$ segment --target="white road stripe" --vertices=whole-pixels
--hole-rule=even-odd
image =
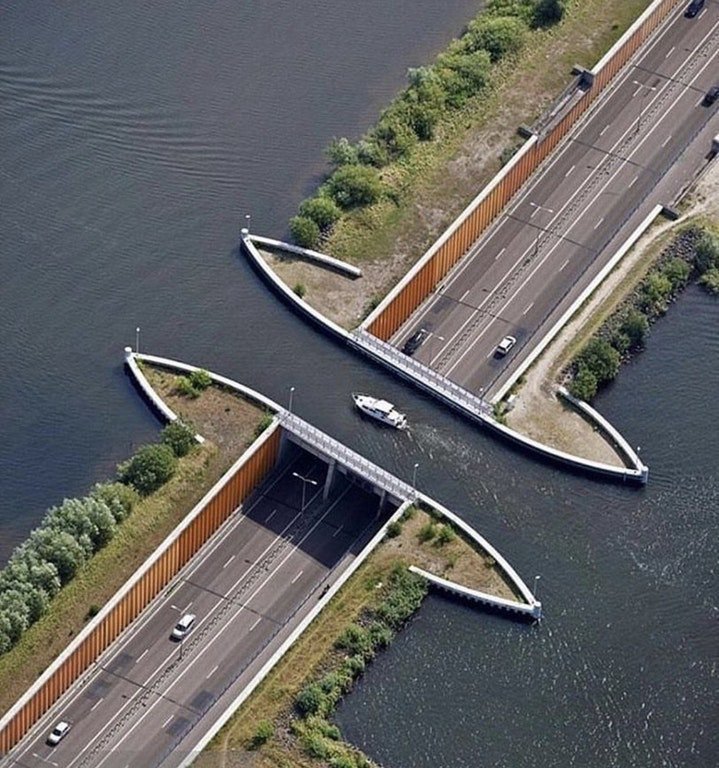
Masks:
[[[461,302],[464,301],[464,300],[470,292],[470,289],[467,289],[462,296],[459,301]]]
[[[535,302],[533,300],[526,308],[523,312],[523,316],[527,314],[534,305]]]
[[[599,137],[603,136],[606,131],[608,130],[609,126],[610,125],[607,125],[603,128],[602,128],[598,135],[599,135]]]
[[[148,653],[149,649],[150,648],[146,648],[138,658],[137,658],[135,663],[139,663],[140,660]]]
[[[628,188],[630,188],[635,184],[639,177],[640,176],[636,176],[630,183],[628,186]]]
[[[569,263],[570,259],[566,259],[559,269],[558,271],[560,272],[564,270],[564,269],[567,265]]]
[[[236,557],[235,553],[228,558],[228,560],[224,563],[223,568],[223,569],[227,567],[235,558]]]
[[[576,166],[574,165],[572,165],[570,169],[565,173],[565,178],[567,177],[572,173]]]
[[[102,702],[105,699],[101,698],[92,706],[90,710],[91,712],[95,710]]]
[[[596,230],[603,222],[605,217],[601,217],[594,226],[594,227],[592,228]]]
[[[161,726],[161,728],[163,728],[167,725],[168,725],[171,720],[173,719],[174,715],[175,714],[171,715],[165,720]]]
[[[661,147],[663,147],[667,145],[671,139],[673,135],[669,135],[664,141],[661,145]]]
[[[207,674],[206,679],[208,679],[216,672],[219,667],[219,664],[218,664]]]
[[[332,535],[332,537],[334,537],[338,535],[342,529],[342,526],[341,526],[337,528],[337,529]]]
[[[266,521],[267,522],[269,522],[276,513],[277,511],[277,509],[273,509],[273,511],[267,516]]]
[[[291,584],[294,584],[301,576],[303,572],[302,570],[292,579]]]
[[[262,617],[258,617],[254,623],[252,625],[249,630],[249,632],[252,632],[262,620]]]
[[[499,259],[506,250],[506,247],[503,247],[497,254],[495,257],[495,261]]]
[[[669,58],[675,50],[676,48],[676,46],[672,46],[665,56],[665,58]]]

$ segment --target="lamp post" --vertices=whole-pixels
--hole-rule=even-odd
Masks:
[[[289,388],[289,400],[288,409],[289,413],[292,413],[293,399],[295,389],[294,385]]]
[[[419,466],[419,463],[414,463],[413,469],[412,482],[412,487],[415,494],[416,496],[416,484],[417,470]]]
[[[529,201],[529,205],[535,209],[535,213],[542,211],[544,211],[554,215],[555,211],[549,207],[543,206],[534,202]],[[542,231],[541,227],[537,227],[537,235],[535,241],[534,254],[535,258],[538,253],[539,241]]]
[[[136,327],[136,336],[135,353],[139,355],[140,347],[140,327]]]
[[[245,227],[249,235],[250,229],[250,225],[251,215],[249,214],[245,214]]]
[[[641,90],[641,96],[639,101],[640,105],[635,133],[639,133],[641,127],[641,123],[644,110],[646,97],[649,93],[657,90],[656,86],[651,86],[640,82],[634,79],[632,83],[638,86],[633,95],[634,98]]]
[[[534,595],[535,601],[537,598],[537,593],[538,583],[541,577],[540,575],[536,575],[535,577],[534,584]]]
[[[302,500],[301,511],[304,511],[305,506],[306,490],[306,485],[309,484],[316,486],[318,485],[317,481],[311,479],[303,476],[296,472],[293,472],[292,475],[302,481]]]

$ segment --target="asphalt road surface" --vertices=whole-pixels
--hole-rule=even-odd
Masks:
[[[65,695],[0,764],[9,766],[81,768],[131,768],[178,764],[211,716],[199,722],[230,684],[239,691],[313,605],[324,589],[365,545],[391,511],[379,516],[379,498],[355,485],[337,472],[328,500],[321,500],[327,464],[295,448],[242,511],[238,512],[118,640],[91,671]],[[181,643],[169,639],[173,627],[183,613],[196,614],[196,624]],[[50,730],[61,719],[73,725],[65,738],[54,748],[44,742]]]
[[[530,180],[509,207],[391,340],[399,347],[420,327],[430,334],[413,356],[479,396],[493,396],[656,204],[671,205],[681,191],[710,160],[711,138],[719,132],[719,101],[708,107],[701,102],[707,90],[719,81],[719,3],[710,1],[695,19],[684,18],[682,6],[590,110],[570,136]],[[517,342],[506,357],[496,355],[496,345],[508,334]]]

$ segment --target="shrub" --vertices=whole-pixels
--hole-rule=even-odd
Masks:
[[[303,736],[302,741],[305,751],[312,757],[319,759],[328,759],[330,752],[329,747],[322,735],[315,733],[310,733]]]
[[[351,655],[364,656],[372,650],[372,638],[369,631],[357,624],[351,624],[340,636],[335,643],[335,647],[346,652]]]
[[[301,715],[306,716],[326,711],[328,703],[327,696],[318,683],[314,682],[307,685],[300,691],[295,700],[295,706]]]
[[[373,649],[383,648],[389,645],[394,635],[392,629],[388,626],[375,620],[370,626],[368,630],[370,640]]]
[[[596,375],[584,365],[580,365],[569,387],[569,390],[573,396],[588,402],[596,395],[598,384]]]
[[[621,332],[628,338],[630,349],[636,349],[642,347],[646,338],[649,328],[649,323],[647,317],[640,311],[632,309],[627,314],[620,327]]]
[[[700,236],[695,247],[694,265],[699,273],[703,274],[711,269],[719,268],[719,236],[709,232],[703,232]]]
[[[611,345],[607,340],[596,338],[590,341],[579,354],[577,361],[579,367],[585,367],[591,371],[595,376],[598,384],[610,380],[615,377],[619,367],[620,361],[619,353]]]
[[[711,268],[702,275],[699,282],[706,290],[715,295],[719,295],[719,268]]]
[[[393,538],[399,536],[402,530],[402,525],[399,521],[395,520],[388,525],[387,530],[387,538]]]
[[[122,522],[131,512],[139,497],[134,488],[119,482],[107,482],[109,483],[96,484],[91,493],[92,496],[101,500],[107,505],[117,522]]]
[[[490,54],[483,50],[466,53],[460,46],[454,45],[445,53],[438,57],[437,70],[442,82],[448,105],[455,107],[461,107],[468,98],[478,93],[485,85],[488,80],[491,69]]]
[[[175,389],[176,393],[182,396],[193,398],[199,397],[200,392],[194,387],[189,377],[181,376],[176,380]]]
[[[489,54],[492,62],[496,62],[506,56],[518,53],[524,45],[527,27],[521,20],[515,17],[491,16],[482,15],[470,23],[465,41],[470,50],[485,49]]]
[[[101,606],[97,604],[93,603],[89,607],[85,615],[84,620],[88,621],[96,616],[101,610]]]
[[[375,139],[369,137],[358,141],[357,148],[358,161],[363,164],[373,166],[377,168],[384,167],[389,161],[389,156],[386,148],[378,143]]]
[[[352,144],[346,137],[334,138],[326,149],[325,153],[331,164],[336,167],[346,165],[357,164],[359,161],[358,152],[358,148]]]
[[[116,530],[115,518],[107,505],[100,499],[93,497],[88,497],[84,499],[67,499],[58,507],[50,508],[43,521],[43,527],[47,529],[67,532],[71,534],[80,545],[88,556],[106,545],[114,535]]]
[[[301,247],[312,249],[316,247],[319,241],[320,235],[320,228],[314,220],[305,216],[298,215],[293,217],[289,223],[290,231],[293,242]]]
[[[161,431],[161,442],[166,445],[169,446],[175,456],[180,457],[187,455],[194,446],[195,442],[194,430],[188,425],[178,419],[170,423]]]
[[[378,619],[394,630],[399,629],[402,625],[420,605],[427,592],[427,584],[424,579],[412,573],[402,566],[398,566],[392,573],[389,584],[390,588],[387,596],[377,608],[376,613]]]
[[[15,550],[6,567],[0,574],[0,591],[16,584],[26,583],[44,591],[50,598],[54,597],[59,591],[61,587],[61,582],[56,566],[52,563],[42,559],[36,551],[27,542]]]
[[[260,421],[256,427],[254,433],[255,438],[259,437],[272,423],[274,417],[272,413],[269,412],[265,412],[262,417]]]
[[[306,294],[306,287],[303,283],[299,282],[293,287],[293,291],[299,298],[303,298]]]
[[[381,149],[382,154],[386,157],[388,161],[401,158],[408,154],[417,141],[417,136],[406,121],[406,117],[399,107],[390,106],[382,114],[371,136]]]
[[[437,536],[436,543],[439,546],[443,546],[451,542],[456,538],[456,534],[452,527],[446,524],[441,526],[439,532]]]
[[[197,391],[205,391],[212,383],[212,379],[209,373],[205,369],[200,369],[190,373],[188,377],[191,384]]]
[[[428,541],[432,539],[436,534],[436,526],[433,522],[429,522],[421,527],[418,535],[419,541],[423,543]]]
[[[331,228],[341,215],[341,210],[331,198],[322,196],[317,196],[306,200],[300,205],[299,212],[300,216],[313,220],[322,232]]]
[[[272,724],[269,720],[261,720],[258,724],[254,735],[251,742],[251,748],[256,749],[267,742],[274,734],[274,728]]]
[[[131,485],[143,496],[150,494],[166,483],[175,472],[177,464],[177,459],[170,448],[166,445],[160,444],[142,446],[132,458],[118,466],[118,476],[121,482]]]
[[[27,545],[37,553],[38,557],[54,565],[62,585],[66,584],[86,561],[86,552],[73,536],[68,532],[42,528],[38,528],[32,532]]]
[[[667,276],[657,271],[653,271],[647,277],[641,289],[640,305],[644,310],[653,314],[657,314],[663,312],[666,308],[667,300],[672,290],[672,286],[671,282]]]
[[[663,267],[662,272],[669,280],[672,287],[672,291],[676,291],[685,286],[689,278],[691,272],[691,268],[687,262],[680,258],[675,257],[669,260],[669,262]]]
[[[381,192],[381,184],[378,174],[373,168],[359,165],[347,165],[337,169],[327,182],[328,190],[337,204],[343,208],[348,209],[353,207],[373,204],[379,199]]]
[[[565,9],[565,4],[564,0],[539,0],[535,6],[534,19],[534,25],[538,27],[550,26],[559,22],[563,17]]]

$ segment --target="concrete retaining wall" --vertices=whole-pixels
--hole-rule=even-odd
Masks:
[[[248,236],[252,242],[257,243],[288,252],[299,256],[310,261],[313,261],[334,270],[345,274],[353,278],[357,278],[362,275],[362,271],[357,267],[325,254],[281,241],[261,236],[250,234],[249,230],[243,229],[241,235]]]

